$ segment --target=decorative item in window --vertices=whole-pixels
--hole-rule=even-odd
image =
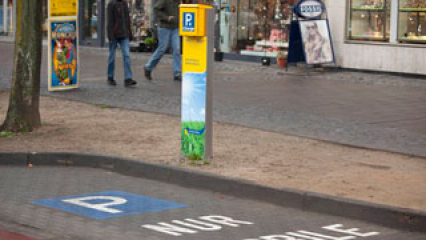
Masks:
[[[348,38],[351,40],[380,41],[385,41],[389,40],[390,32],[390,0],[349,0],[350,4],[349,5]]]
[[[402,42],[417,43],[426,43],[426,0],[399,0],[399,11],[398,36],[398,40]]]

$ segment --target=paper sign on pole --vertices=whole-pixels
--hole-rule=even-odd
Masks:
[[[50,0],[49,3],[49,12],[51,17],[66,16],[77,16],[78,8],[77,0]]]

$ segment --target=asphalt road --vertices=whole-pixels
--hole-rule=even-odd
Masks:
[[[63,239],[94,240],[100,239],[127,240],[137,239],[152,240],[168,239],[205,240],[273,240],[277,239],[296,240],[337,240],[360,239],[383,240],[399,240],[403,239],[418,240],[426,240],[426,234],[405,232],[351,219],[301,211],[296,209],[284,208],[260,202],[232,197],[208,191],[201,191],[155,181],[126,176],[100,169],[68,167],[49,167],[35,166],[34,168],[1,166],[0,171],[0,230],[0,234],[5,231],[18,233],[35,239],[46,240]],[[18,240],[18,237],[7,240]]]

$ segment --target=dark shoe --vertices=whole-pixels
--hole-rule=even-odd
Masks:
[[[138,83],[132,79],[126,79],[125,81],[125,85],[126,87],[130,86],[135,85]]]
[[[108,78],[107,82],[108,82],[109,85],[113,86],[117,85],[116,81],[112,78]]]
[[[151,80],[152,80],[151,71],[149,70],[145,67],[144,68],[144,74],[146,79]]]
[[[182,81],[182,77],[181,74],[178,74],[174,76],[174,81]]]

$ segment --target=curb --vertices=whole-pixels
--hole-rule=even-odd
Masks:
[[[37,166],[65,166],[99,168],[130,176],[145,178],[179,185],[190,188],[207,190],[241,198],[260,201],[284,207],[300,209],[306,211],[314,212],[349,218],[369,222],[387,227],[420,232],[426,232],[426,212],[377,204],[307,192],[284,188],[278,189],[260,185],[248,181],[219,176],[181,168],[148,163],[117,157],[76,153],[0,153],[0,165],[25,166],[31,163]]]

